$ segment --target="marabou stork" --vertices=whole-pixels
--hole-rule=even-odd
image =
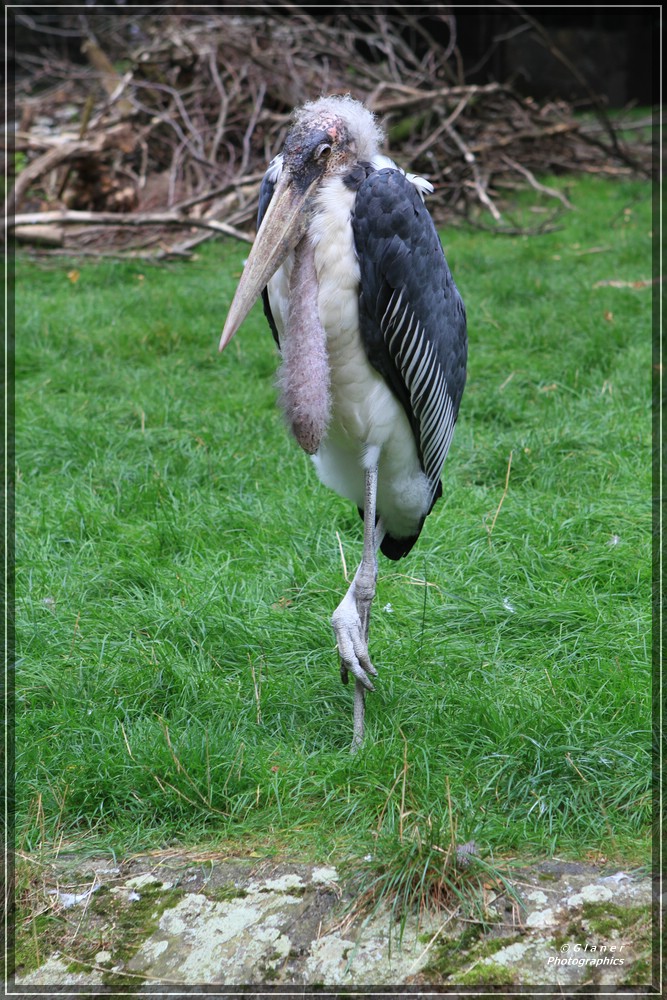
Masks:
[[[257,235],[230,308],[220,342],[221,351],[238,330],[258,295],[283,358],[279,378],[282,408],[297,442],[313,459],[320,481],[357,505],[364,522],[363,557],[345,597],[332,616],[344,684],[350,672],[355,678],[353,751],[361,745],[364,728],[364,692],[374,690],[371,678],[378,676],[368,652],[369,617],[376,586],[378,549],[395,561],[410,551],[442,490],[440,476],[452,438],[466,377],[467,339],[465,310],[423,196],[434,188],[426,179],[407,174],[379,151],[383,135],[372,113],[350,96],[321,98],[296,110],[282,151],[269,165],[260,188]]]

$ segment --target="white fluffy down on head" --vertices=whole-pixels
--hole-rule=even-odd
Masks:
[[[294,112],[294,122],[300,124],[312,121],[336,119],[343,119],[357,144],[357,155],[360,160],[371,160],[378,151],[384,139],[384,132],[374,115],[361,103],[348,95],[342,96],[328,96],[307,103]]]

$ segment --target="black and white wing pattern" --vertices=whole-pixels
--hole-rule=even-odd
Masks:
[[[370,172],[359,186],[352,219],[353,234],[360,268],[360,333],[370,363],[383,375],[404,407],[414,433],[422,468],[431,483],[432,505],[441,494],[440,474],[451,442],[466,378],[467,336],[465,308],[451,274],[434,224],[415,185],[398,169],[383,169]]]

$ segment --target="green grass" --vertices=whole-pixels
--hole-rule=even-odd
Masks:
[[[445,248],[469,312],[470,374],[440,500],[411,556],[397,564],[381,560],[370,648],[381,677],[368,701],[366,746],[350,756],[352,690],[341,685],[329,616],[345,590],[337,532],[351,571],[361,553],[361,522],[352,506],[321,487],[307,459],[290,439],[275,406],[275,352],[259,306],[222,358],[215,346],[247,249],[232,243],[207,244],[194,262],[153,267],[136,263],[17,262],[17,759],[20,843],[27,851],[63,842],[122,852],[205,841],[245,851],[287,850],[318,859],[373,854],[410,824],[448,830],[496,857],[560,854],[646,859],[650,813],[650,290],[603,283],[651,278],[650,186],[590,179],[566,184],[576,210],[563,215],[560,230],[540,237],[496,237],[460,229],[444,234]]]

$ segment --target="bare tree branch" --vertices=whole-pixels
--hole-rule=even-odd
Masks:
[[[208,229],[214,232],[232,236],[243,241],[252,242],[251,237],[229,225],[210,218],[201,218],[187,217],[171,212],[131,214],[73,211],[46,211],[48,212],[20,214],[8,221],[9,227],[14,228],[37,225],[88,225],[122,227],[167,226]]]

